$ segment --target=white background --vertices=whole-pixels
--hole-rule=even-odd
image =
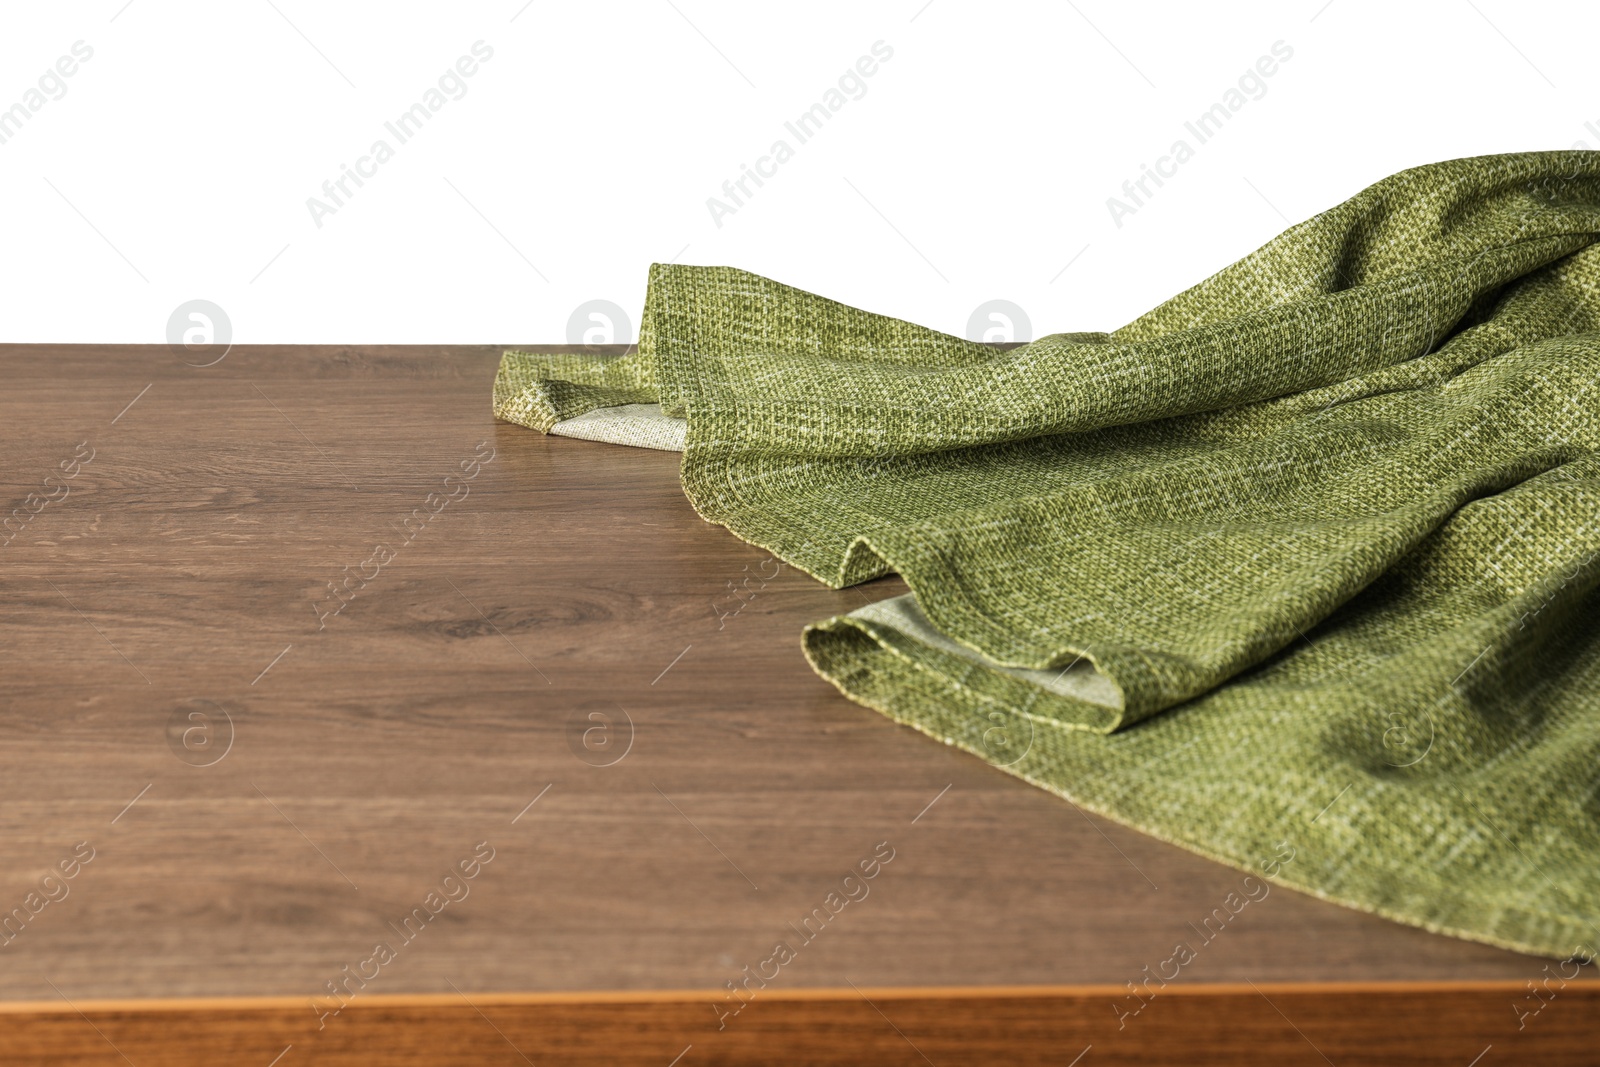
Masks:
[[[5,242],[0,264],[1,341],[162,342],[172,309],[195,297],[217,302],[241,342],[527,343],[564,340],[573,308],[596,297],[617,302],[636,320],[650,261],[735,265],[853,304],[962,334],[976,305],[1002,297],[1027,310],[1033,332],[1112,329],[1304,219],[1396,170],[1442,158],[1600,143],[1600,13],[1593,5],[1345,0],[1243,4],[1011,3],[910,0],[784,6],[702,0],[574,4],[542,0],[443,5],[247,0],[224,4],[105,0],[87,4],[10,6],[0,44],[0,109],[16,103],[80,39],[94,54],[0,149]],[[878,40],[894,53],[816,137],[800,146],[782,125],[810,107]],[[384,130],[481,39],[494,57],[404,146]],[[1215,103],[1279,40],[1294,56],[1203,146],[1182,126]],[[318,228],[305,202],[383,137],[396,155]],[[1196,154],[1118,228],[1106,202],[1182,136]],[[705,202],[783,137],[795,156],[718,227]]]

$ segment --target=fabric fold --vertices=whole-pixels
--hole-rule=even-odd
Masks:
[[[835,588],[899,572],[913,596],[817,624],[804,634],[804,654],[846,695],[1118,820],[1242,867],[1286,839],[1306,846],[1284,883],[1431,929],[1560,956],[1600,942],[1589,908],[1600,876],[1600,659],[1596,461],[1600,432],[1600,153],[1571,151],[1485,157],[1421,166],[1383,180],[1112,333],[1060,333],[1005,351],[867,312],[730,267],[652,266],[637,352],[618,359],[507,352],[495,381],[495,415],[544,431],[617,418],[641,404],[682,419],[682,486],[697,512]],[[1349,814],[1301,820],[1343,787]]]

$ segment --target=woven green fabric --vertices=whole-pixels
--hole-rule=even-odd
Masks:
[[[1600,942],[1600,191],[1600,152],[1549,152],[1458,160],[1402,171],[1314,218],[1111,334],[1054,334],[1007,352],[843,305],[733,268],[652,266],[638,353],[618,360],[506,353],[494,389],[497,416],[542,430],[595,407],[656,401],[687,420],[682,485],[699,513],[835,587],[898,571],[916,596],[907,613],[861,611],[807,628],[804,654],[843,693],[1092,810],[1225,863],[1256,870],[1290,845],[1294,862],[1269,865],[1275,882],[1429,929],[1551,956],[1594,955]],[[1088,670],[1116,700],[1087,700],[1049,678]]]

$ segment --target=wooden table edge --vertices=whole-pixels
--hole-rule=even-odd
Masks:
[[[1494,993],[1519,996],[1527,989],[1525,980],[1478,979],[1474,980],[1191,982],[1168,984],[1159,995],[1196,999],[1217,999],[1249,994],[1300,996],[1388,996],[1396,994],[1473,994]],[[503,991],[480,992],[363,994],[355,1004],[370,1008],[422,1008],[471,1004],[479,1006],[605,1005],[719,1002],[726,998],[727,990],[684,988],[649,990]],[[762,1002],[810,1002],[844,1000],[953,1001],[1119,998],[1128,995],[1127,987],[1109,984],[820,987],[759,992]],[[0,1001],[0,1015],[96,1012],[117,1013],[138,1012],[275,1011],[285,1007],[304,1008],[310,998],[304,995],[248,995],[206,997],[127,997],[63,1000]],[[1572,989],[1583,989],[1588,983],[1572,983]]]
[[[1508,1062],[1592,1064],[1600,981],[1577,979],[1547,984],[1537,996],[1525,981],[1419,981],[1184,983],[1145,987],[1144,997],[1110,985],[761,988],[744,1000],[725,989],[355,994],[337,1013],[307,996],[158,997],[11,1002],[0,1004],[0,1061],[121,1065],[158,1062],[175,1067],[209,1064],[437,1067],[485,1063],[652,1064],[656,1067],[696,1067],[700,1064],[811,1064],[992,1062],[1087,1067],[1196,1061],[1253,1065],[1383,1062],[1402,1048],[1406,1064],[1463,1066],[1493,1049]]]

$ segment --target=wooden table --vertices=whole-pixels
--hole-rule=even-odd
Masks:
[[[1234,889],[1242,875],[1100,819],[845,700],[806,666],[798,645],[802,625],[903,590],[897,578],[835,593],[695,516],[676,482],[677,455],[555,438],[491,420],[489,395],[500,347],[239,346],[213,367],[190,367],[163,346],[0,347],[7,519],[3,539],[4,788],[0,1044],[4,1062],[96,1064],[419,1064],[1026,1063],[1428,1064],[1594,1063],[1600,984],[1568,967],[1414,930],[1279,889],[1247,908],[1155,997],[1131,998],[1128,991]],[[874,879],[841,881],[877,851]]]

